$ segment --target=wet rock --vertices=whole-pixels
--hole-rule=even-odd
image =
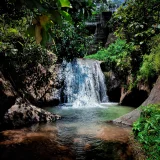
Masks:
[[[113,119],[113,123],[117,123],[127,125],[132,126],[135,121],[140,117],[140,109],[138,108],[134,110],[133,111],[118,118],[114,120]]]
[[[10,127],[18,127],[23,126],[29,124],[40,122],[51,122],[57,120],[55,119],[60,119],[60,116],[58,115],[53,114],[40,108],[38,108],[32,105],[31,104],[24,101],[20,98],[19,97],[16,101],[16,102],[8,111],[5,115],[4,117],[4,121],[5,125],[9,126]]]
[[[109,101],[114,102],[118,102],[120,101],[121,93],[121,81],[118,79],[117,78],[114,73],[110,71],[111,72],[104,72],[107,89],[107,93],[109,100]],[[106,65],[102,63],[101,64],[101,68],[103,68],[103,65]]]
[[[142,106],[145,106],[149,104],[156,104],[160,103],[160,75],[159,77],[156,82],[156,83],[151,91],[150,95],[149,96],[142,104]]]

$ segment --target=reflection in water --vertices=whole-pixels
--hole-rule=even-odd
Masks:
[[[90,160],[127,160],[132,159],[127,144],[130,128],[124,128],[107,124],[106,121],[114,119],[126,113],[127,113],[134,109],[130,107],[123,107],[119,106],[102,104],[102,107],[98,108],[75,108],[69,107],[46,108],[46,109],[55,113],[62,115],[62,119],[55,123],[41,124],[37,124],[30,127],[17,130],[9,130],[1,132],[0,137],[0,159],[3,160],[15,159],[18,160],[26,160],[30,159],[39,160]]]

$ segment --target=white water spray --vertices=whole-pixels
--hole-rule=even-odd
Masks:
[[[108,98],[106,94],[105,78],[101,70],[99,61],[84,59],[76,59],[71,62],[63,62],[63,70],[64,82],[63,97],[63,101],[66,103],[72,103],[72,107],[92,107],[99,106],[99,103],[103,102],[108,102]]]

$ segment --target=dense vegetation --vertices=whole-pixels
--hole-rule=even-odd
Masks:
[[[134,50],[134,46],[130,43],[127,44],[125,40],[119,39],[117,39],[114,43],[110,44],[108,48],[103,48],[96,53],[97,54],[91,55],[86,56],[86,58],[96,59],[105,62],[105,64],[107,71],[108,71],[112,70],[115,74],[117,76],[125,83],[126,83],[126,77],[131,74],[131,59],[130,55],[133,50]]]
[[[159,126],[160,120],[160,105],[150,105],[148,106],[142,107],[142,110],[141,115],[138,121],[134,123],[133,130],[135,137],[142,145],[143,143],[143,147],[145,150],[149,160],[154,160],[152,159],[159,160],[160,158],[160,124]]]
[[[113,30],[118,39],[115,43],[110,45],[107,49],[103,49],[99,51],[94,55],[89,55],[88,58],[100,59],[106,62],[109,66],[114,72],[117,65],[116,71],[120,65],[119,75],[124,76],[123,82],[125,83],[128,76],[130,76],[132,80],[131,84],[132,83],[139,82],[152,83],[152,79],[154,79],[159,73],[159,63],[158,59],[159,55],[159,47],[157,44],[159,40],[159,34],[160,30],[159,23],[160,23],[159,12],[160,3],[158,0],[144,1],[137,0],[135,1],[130,0],[118,8],[118,10],[114,13],[113,17],[110,22],[110,26]],[[114,48],[112,52],[112,48]]]

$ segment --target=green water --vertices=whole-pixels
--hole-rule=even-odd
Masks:
[[[62,160],[128,160],[132,160],[132,156],[128,152],[127,138],[129,134],[130,128],[125,128],[108,123],[106,121],[112,120],[121,116],[133,110],[135,108],[124,106],[119,106],[115,104],[107,103],[109,104],[102,104],[92,108],[83,107],[79,108],[74,108],[71,106],[67,105],[55,107],[48,107],[44,109],[54,113],[61,115],[62,119],[52,123],[40,124],[35,124],[28,128],[24,128],[19,130],[6,131],[3,133],[5,136],[5,140],[0,143],[0,160],[8,160],[12,159],[21,160]]]
[[[108,103],[104,104],[101,104],[101,106],[90,108],[84,107],[86,108],[80,107],[82,108],[72,108],[72,106],[60,106],[52,108],[53,107],[46,107],[45,109],[53,113],[54,113],[58,114],[62,116],[62,121],[63,123],[65,118],[66,119],[74,123],[76,122],[74,121],[79,122],[83,121],[90,122],[107,122],[105,121],[113,120],[127,113],[132,111],[132,110],[136,108],[125,106],[121,106],[115,103]],[[60,121],[59,123],[61,123]]]

